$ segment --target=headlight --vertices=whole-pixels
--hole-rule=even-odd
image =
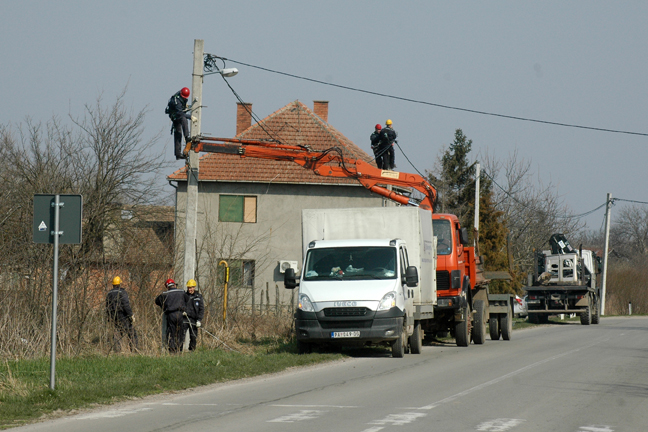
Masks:
[[[378,309],[379,311],[384,310],[388,310],[395,306],[396,304],[396,293],[392,291],[384,295],[379,304]]]
[[[307,312],[314,312],[314,308],[309,298],[306,294],[300,294],[299,299],[299,308],[304,311]]]

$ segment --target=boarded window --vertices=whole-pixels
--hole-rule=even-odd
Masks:
[[[219,200],[219,222],[235,222],[256,223],[256,196],[229,195],[220,195]]]

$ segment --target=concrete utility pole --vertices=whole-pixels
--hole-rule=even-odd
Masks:
[[[184,269],[182,279],[184,287],[189,279],[195,279],[196,257],[197,218],[198,196],[199,160],[199,153],[190,150],[187,159],[187,197],[185,231]],[[201,118],[204,50],[204,40],[195,39],[194,42],[194,59],[192,83],[192,91],[191,100],[193,101],[192,108],[191,134],[192,138],[201,134]]]
[[[479,206],[480,196],[480,177],[481,173],[480,168],[480,164],[476,162],[475,166],[476,174],[475,197],[475,203],[474,226],[474,245],[477,249],[478,247],[479,223],[479,214],[480,210]]]
[[[605,228],[604,258],[603,271],[601,293],[600,315],[605,315],[605,303],[606,289],[607,269],[608,263],[609,243],[610,220],[612,201],[612,196],[610,192],[607,195],[606,209]]]

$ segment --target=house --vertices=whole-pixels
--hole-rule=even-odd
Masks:
[[[322,177],[292,162],[245,158],[236,155],[212,153],[201,155],[199,169],[196,277],[203,292],[212,290],[214,295],[221,290],[223,269],[218,266],[224,259],[230,267],[230,293],[227,300],[249,304],[288,304],[293,291],[284,290],[281,264],[301,267],[301,209],[309,208],[381,207],[384,199],[367,190],[354,179]],[[285,144],[309,146],[317,152],[336,146],[342,149],[345,156],[370,162],[373,158],[328,123],[328,101],[315,101],[313,111],[299,101],[293,101],[252,126],[251,104],[237,103],[237,138],[252,140],[275,140]],[[184,245],[184,227],[186,200],[186,171],[184,167],[167,178],[177,183],[176,196],[176,245]],[[176,262],[176,274],[181,274],[183,251],[178,251]]]

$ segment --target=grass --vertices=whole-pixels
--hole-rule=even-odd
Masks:
[[[0,428],[4,429],[28,423],[56,412],[90,407],[99,404],[107,404],[148,395],[185,389],[220,382],[282,371],[292,367],[309,365],[341,358],[340,354],[329,353],[302,355],[295,355],[296,348],[291,344],[277,344],[270,341],[254,343],[254,354],[241,354],[236,352],[210,349],[199,349],[195,352],[182,355],[164,355],[156,356],[120,355],[59,358],[56,363],[56,381],[55,390],[49,389],[50,368],[49,359],[25,360],[7,360],[0,365]]]

